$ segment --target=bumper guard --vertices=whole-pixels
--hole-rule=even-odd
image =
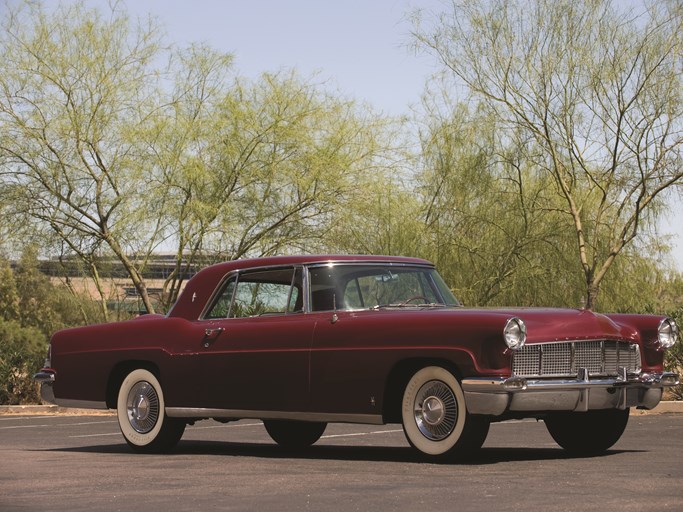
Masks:
[[[55,380],[55,374],[52,370],[44,368],[39,372],[34,375],[33,380],[40,384],[40,395],[43,401],[52,404],[56,405],[56,401],[54,395],[53,384]]]

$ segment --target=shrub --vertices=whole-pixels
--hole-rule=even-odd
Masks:
[[[683,376],[683,340],[679,340],[674,347],[667,351],[665,362],[665,367],[667,371],[675,372],[682,376]],[[667,398],[677,400],[683,400],[683,384],[669,389]],[[683,327],[683,308],[679,308],[678,310],[670,315],[676,322],[681,330]]]
[[[0,405],[14,405],[40,402],[38,387],[31,377],[42,367],[47,350],[49,338],[54,331],[64,328],[101,320],[97,315],[97,306],[86,297],[76,296],[63,286],[52,284],[47,276],[40,272],[35,252],[29,250],[22,257],[16,269],[12,269],[8,261],[0,258]]]
[[[23,327],[17,322],[0,319],[0,405],[14,405],[28,403],[39,403],[38,386],[32,380],[33,374],[41,367],[46,354],[48,341],[45,335],[38,329],[34,327]]]

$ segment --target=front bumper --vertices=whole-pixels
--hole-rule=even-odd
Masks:
[[[625,409],[631,407],[653,409],[661,400],[663,388],[679,384],[679,376],[674,373],[629,373],[623,368],[619,377],[597,378],[591,379],[586,369],[580,369],[577,379],[546,379],[517,377],[499,378],[476,377],[463,379],[462,384],[468,411],[472,414],[479,414],[499,416],[509,412],[580,411],[599,409]]]

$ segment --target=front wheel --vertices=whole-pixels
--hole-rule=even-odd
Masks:
[[[322,436],[328,424],[320,422],[308,422],[292,420],[264,420],[264,425],[271,438],[278,444],[284,447],[291,448],[305,448],[315,443]]]
[[[485,417],[470,415],[467,411],[463,392],[459,383],[453,374],[444,368],[436,366],[430,366],[417,371],[408,382],[404,391],[402,405],[402,419],[404,432],[409,443],[424,455],[435,457],[468,453],[481,448],[487,436],[491,420]]]
[[[150,371],[143,369],[136,369],[126,376],[120,386],[117,401],[117,413],[120,429],[128,445],[135,451],[141,453],[157,453],[169,450],[177,444],[183,434],[186,424],[182,419],[166,417],[163,391],[158,380]]]
[[[611,409],[582,412],[561,412],[550,414],[544,420],[549,433],[560,446],[572,454],[583,455],[597,454],[605,451],[615,444],[620,438],[627,426],[630,409],[625,410]]]

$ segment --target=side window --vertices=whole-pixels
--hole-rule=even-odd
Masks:
[[[310,269],[309,273],[311,286],[310,287],[311,311],[322,311],[341,310],[346,308],[343,302],[343,295],[339,293],[337,287],[339,283],[336,269],[327,267],[315,267]]]
[[[288,268],[286,269],[262,270],[241,273],[228,282],[205,318],[211,319],[220,318],[241,318],[268,315],[294,313],[303,311],[302,274],[300,269]]]
[[[236,318],[258,316],[266,314],[286,313],[287,309],[290,284],[254,281],[245,281],[239,280],[234,302],[230,314],[230,318]]]

